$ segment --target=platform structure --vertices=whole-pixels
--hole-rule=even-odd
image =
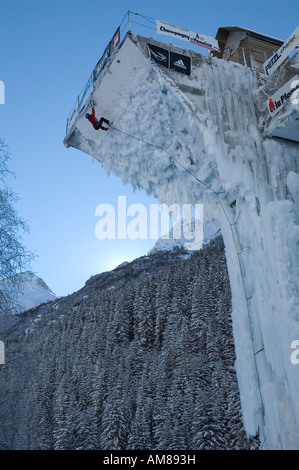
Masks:
[[[84,118],[86,112],[90,112],[92,102],[100,116],[108,116],[110,121],[114,122],[119,107],[128,100],[139,82],[141,73],[135,73],[140,69],[139,60],[147,59],[165,69],[165,63],[170,71],[176,71],[180,74],[191,75],[191,67],[201,62],[201,53],[161,42],[135,34],[130,31],[126,33],[124,38],[120,39],[120,27],[114,34],[80,94],[67,119],[64,143],[66,147],[75,147],[89,154],[92,140],[90,129]],[[291,58],[287,58],[273,76],[267,77],[263,74],[262,63],[283,45],[283,41],[251,30],[234,26],[219,28],[216,37],[219,41],[220,52],[211,52],[212,56],[239,64],[251,69],[259,83],[259,92],[256,102],[262,132],[264,136],[281,138],[298,142],[299,138],[299,90],[299,77],[294,71],[294,66],[298,61],[298,52]],[[171,77],[179,87],[182,81],[178,75],[171,73]]]
[[[192,63],[195,67],[201,60],[203,56],[193,51],[160,42],[153,39],[140,36],[128,31],[124,38],[115,48],[108,61],[96,80],[92,79],[92,75],[82,93],[82,98],[78,98],[77,102],[67,120],[67,128],[64,142],[65,146],[77,148],[87,153],[92,153],[94,139],[99,143],[105,136],[100,132],[96,132],[85,118],[85,114],[91,112],[91,108],[94,104],[97,117],[107,117],[110,122],[115,122],[123,109],[131,102],[135,91],[143,81],[152,67],[158,65],[162,71],[170,76],[178,87],[186,90],[194,88],[194,94],[199,92],[190,84],[184,86],[184,78],[190,76]]]

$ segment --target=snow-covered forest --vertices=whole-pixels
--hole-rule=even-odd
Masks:
[[[222,239],[220,235],[206,247],[188,257],[180,249],[175,253],[157,253],[134,261],[113,271],[90,279],[79,293],[43,305],[23,314],[3,321],[6,326],[6,365],[0,368],[1,403],[0,412],[0,449],[141,449],[145,450],[172,449],[258,449],[258,438],[247,439],[243,429],[238,388],[234,366],[235,357],[231,323],[231,296]]]

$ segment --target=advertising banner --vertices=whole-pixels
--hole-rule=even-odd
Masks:
[[[158,64],[163,66],[177,71],[186,75],[190,75],[191,71],[191,58],[187,56],[177,53],[168,50],[148,43],[150,58]]]
[[[268,99],[268,109],[271,117],[275,116],[283,107],[291,101],[295,104],[299,104],[299,76],[295,75],[293,78],[286,83],[273,95]]]
[[[98,77],[100,73],[103,69],[108,61],[108,60],[110,56],[110,51],[111,47],[110,43],[109,43],[104,52],[101,58],[98,62],[94,69],[93,74],[93,81],[95,82]]]
[[[173,52],[170,52],[170,60],[169,64],[170,69],[173,69],[181,73],[188,75],[190,75],[191,69],[191,58],[187,56]]]
[[[299,43],[299,25],[292,34],[278,50],[263,64],[265,74],[269,76],[273,74],[275,71],[281,64],[289,55],[295,48]]]
[[[112,48],[111,46],[111,55],[113,51],[120,41],[120,28],[119,26],[115,33],[112,39],[111,44]]]
[[[192,32],[179,27],[173,25],[169,23],[158,20],[156,20],[157,29],[157,33],[181,39],[205,48],[219,52],[220,50],[218,45],[218,41],[212,37]]]
[[[120,40],[120,30],[119,26],[112,38],[112,39],[107,46],[101,58],[98,62],[94,69],[93,74],[93,81],[95,82],[100,74],[100,73],[108,62],[109,59]]]
[[[148,44],[150,54],[150,58],[160,65],[165,66],[167,69],[169,66],[169,51],[163,48],[150,44]]]

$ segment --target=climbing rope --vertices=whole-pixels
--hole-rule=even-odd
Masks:
[[[115,130],[116,131],[135,139],[136,140],[142,142],[159,150],[166,152],[178,165],[182,167],[182,169],[188,173],[200,183],[205,186],[208,190],[212,191],[215,195],[216,195],[220,194],[218,193],[210,187],[203,181],[201,180],[189,170],[180,162],[166,149],[144,140],[144,139],[140,138],[125,132],[118,129],[113,126],[110,126],[110,128]]]
[[[162,147],[156,145],[141,138],[128,133],[114,127],[115,126],[110,126],[110,128],[129,137],[134,139],[147,145],[162,151],[166,152],[172,160],[176,162],[179,166],[197,181],[210,191],[215,195],[222,209],[224,215],[229,225],[232,237],[236,251],[238,260],[239,268],[240,273],[242,281],[242,285],[246,302],[248,321],[250,329],[251,340],[253,352],[253,356],[254,360],[259,391],[262,410],[264,416],[264,407],[261,392],[261,385],[260,383],[256,358],[257,353],[261,352],[264,348],[259,349],[257,352],[254,344],[252,324],[251,325],[249,301],[252,298],[247,295],[247,292],[243,273],[242,262],[240,256],[242,252],[239,253],[233,227],[236,223],[231,223],[222,201],[220,197],[221,192],[217,192],[202,180],[195,175],[172,155],[168,150]]]

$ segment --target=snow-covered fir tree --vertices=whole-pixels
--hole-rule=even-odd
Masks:
[[[150,449],[186,450],[191,449],[255,449],[258,445],[258,439],[247,439],[243,430],[238,389],[234,367],[235,358],[231,324],[231,296],[222,239],[220,235],[204,248],[188,257],[182,252],[156,253],[116,269],[113,273],[104,273],[90,279],[81,291],[35,308],[13,319],[9,325],[2,324],[2,335],[6,343],[6,366],[0,368],[1,405],[0,410],[0,449]]]

